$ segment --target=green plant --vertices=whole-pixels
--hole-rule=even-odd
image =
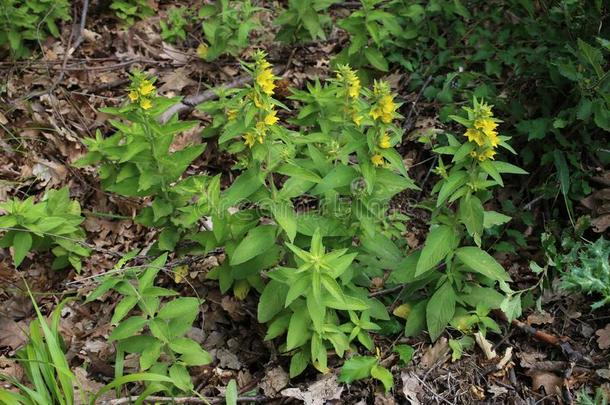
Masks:
[[[326,39],[325,29],[332,21],[331,17],[324,12],[333,4],[337,3],[340,0],[289,0],[288,4],[288,8],[278,15],[273,24],[281,26],[276,36],[277,40],[290,43],[297,42],[301,42],[318,39],[322,40]]]
[[[237,296],[244,296],[252,286],[262,292],[258,307],[259,321],[268,323],[267,340],[287,335],[280,350],[292,354],[290,370],[291,377],[300,374],[310,362],[321,371],[327,370],[327,350],[332,347],[341,357],[355,338],[369,350],[374,346],[368,332],[380,329],[373,319],[388,319],[388,314],[380,301],[368,298],[366,289],[372,277],[380,275],[383,267],[394,268],[402,253],[390,238],[384,235],[382,223],[391,198],[402,190],[414,187],[398,154],[393,147],[400,138],[400,130],[393,124],[399,104],[395,102],[387,84],[378,81],[373,90],[363,89],[356,74],[347,66],[340,67],[334,80],[309,86],[309,91],[294,91],[292,98],[302,103],[299,114],[291,123],[300,129],[293,132],[280,125],[276,107],[284,107],[272,97],[275,86],[272,70],[262,54],[258,54],[253,65],[246,66],[254,78],[253,87],[236,91],[218,101],[202,106],[203,110],[213,115],[215,124],[206,136],[217,135],[220,147],[237,155],[236,167],[244,171],[223,194],[216,190],[218,203],[212,203],[212,230],[192,236],[207,250],[224,245],[228,260],[208,274],[220,281],[221,291],[227,291],[232,285]],[[306,212],[295,212],[293,201],[306,194],[316,198],[316,207]],[[227,215],[227,208],[241,203],[246,209]],[[271,279],[265,287],[262,273]],[[265,218],[272,218],[274,223],[260,223]]]
[[[85,220],[81,215],[79,202],[69,200],[69,189],[65,187],[61,189],[48,191],[40,202],[35,203],[34,197],[30,197],[25,200],[12,199],[0,204],[0,208],[6,213],[0,217],[0,229],[6,231],[4,235],[0,240],[0,247],[13,247],[13,261],[16,268],[20,265],[30,250],[45,250],[50,249],[56,257],[52,265],[53,269],[61,269],[71,264],[78,272],[81,268],[81,259],[89,255],[89,249],[83,246],[86,233],[78,226]]]
[[[164,376],[150,373],[139,373],[117,378],[103,387],[96,393],[86,391],[70,368],[65,352],[66,350],[63,339],[59,331],[59,325],[63,306],[72,299],[65,299],[52,311],[50,325],[42,314],[28,287],[28,292],[32,301],[37,317],[30,323],[28,341],[26,345],[17,351],[17,361],[23,366],[29,385],[24,384],[13,377],[0,373],[0,380],[6,381],[19,391],[17,392],[0,388],[0,403],[8,405],[42,405],[55,404],[68,405],[87,404],[94,405],[99,397],[109,390],[131,382],[140,382],[147,381],[159,383],[172,383],[172,379]]]
[[[57,38],[60,34],[58,21],[70,21],[70,3],[66,0],[5,0],[0,3],[0,48],[9,48],[13,58],[22,58],[31,55],[27,45],[33,41],[43,41],[48,33]]]
[[[196,394],[187,367],[209,364],[212,360],[210,355],[195,341],[185,336],[199,314],[200,299],[192,297],[180,297],[162,300],[167,297],[177,296],[177,292],[155,285],[155,279],[166,263],[166,253],[142,268],[123,268],[121,276],[112,275],[105,278],[99,286],[87,297],[87,303],[95,300],[111,289],[120,293],[123,297],[116,305],[111,322],[115,326],[109,337],[109,341],[117,343],[115,370],[116,379],[123,377],[125,354],[138,354],[140,371],[168,377],[169,381],[155,381],[148,385],[141,395],[141,399],[158,391],[164,391],[174,396],[173,386],[181,391]],[[136,250],[122,259],[114,269],[119,271],[125,263],[136,255]]]
[[[596,388],[594,397],[591,397],[584,389],[578,392],[575,401],[577,405],[608,405],[608,395],[603,388]]]
[[[404,32],[397,15],[387,11],[388,5],[380,0],[361,0],[362,8],[353,12],[347,17],[339,21],[338,25],[349,33],[351,42],[349,47],[344,48],[336,57],[333,63],[338,64],[349,64],[357,68],[371,66],[378,70],[385,72],[389,70],[389,64],[382,50],[392,47],[397,38],[401,36]]]
[[[161,37],[163,40],[175,43],[179,39],[183,41],[186,39],[186,26],[189,24],[188,19],[191,14],[190,10],[183,6],[178,8],[169,8],[167,21],[165,20],[160,20],[161,33]]]
[[[354,381],[371,377],[383,383],[386,392],[389,392],[393,386],[393,377],[391,372],[380,364],[380,354],[378,350],[377,356],[355,356],[345,361],[341,369],[341,373],[339,379],[341,382],[350,383]]]
[[[70,405],[75,404],[75,389],[78,385],[75,375],[71,371],[65,356],[65,349],[62,338],[59,332],[59,325],[61,310],[67,300],[62,301],[53,312],[50,325],[41,313],[32,296],[32,301],[38,317],[30,323],[29,332],[29,342],[17,352],[17,358],[24,368],[25,373],[31,384],[31,387],[21,383],[13,378],[0,374],[0,380],[5,380],[18,389],[19,393],[6,390],[0,388],[0,401],[7,404],[31,404],[44,405],[56,403]]]
[[[432,191],[439,195],[432,210],[431,228],[423,248],[412,260],[417,263],[411,273],[402,277],[411,283],[423,280],[434,292],[426,303],[414,306],[407,319],[406,334],[414,334],[421,330],[425,321],[431,340],[436,340],[448,323],[457,321],[464,316],[464,306],[478,307],[474,321],[486,324],[491,319],[484,317],[479,320],[483,311],[479,306],[489,309],[502,307],[510,319],[515,318],[519,295],[512,292],[507,283],[511,279],[500,264],[482,248],[482,237],[485,229],[506,223],[511,218],[498,212],[485,210],[483,204],[492,197],[491,187],[504,185],[501,175],[505,173],[524,174],[523,170],[511,164],[495,159],[498,147],[514,152],[507,143],[509,137],[499,135],[496,129],[499,122],[493,115],[490,106],[475,99],[472,108],[465,107],[468,116],[452,116],[453,119],[467,128],[464,135],[468,141],[463,143],[452,135],[447,134],[448,145],[437,147],[434,151],[440,155],[437,171],[441,178]],[[492,288],[496,282],[509,297],[504,298]],[[463,246],[465,237],[474,242],[474,246]],[[450,156],[450,162],[445,164],[442,155]],[[454,212],[450,207],[454,204],[457,208]]]
[[[563,262],[564,266],[561,266],[561,287],[569,291],[575,291],[587,294],[594,294],[602,298],[591,305],[594,310],[610,303],[610,242],[601,236],[595,243],[577,244],[572,251],[572,259],[568,259],[564,257]]]
[[[110,7],[116,14],[119,19],[127,26],[133,25],[136,20],[145,18],[154,15],[154,10],[150,5],[148,0],[112,0]]]
[[[98,130],[95,139],[85,138],[84,142],[88,149],[88,154],[74,164],[80,166],[99,163],[99,175],[104,189],[126,196],[148,197],[153,201],[141,210],[136,220],[145,225],[162,229],[157,247],[162,250],[172,250],[186,228],[193,226],[205,212],[206,197],[204,187],[208,180],[206,176],[191,176],[184,180],[179,180],[187,168],[205,149],[205,145],[190,145],[172,152],[172,144],[176,135],[193,127],[197,122],[181,122],[175,118],[163,124],[158,123],[156,117],[178,100],[156,96],[154,80],[147,78],[142,72],[132,72],[132,83],[128,90],[129,102],[120,108],[108,108],[103,111],[122,119],[110,121],[117,131],[105,139]]]
[[[234,56],[238,56],[244,48],[248,46],[250,32],[260,26],[258,19],[257,14],[262,8],[253,6],[250,0],[239,1],[223,0],[214,3],[202,6],[199,12],[199,17],[202,21],[203,34],[206,42],[198,51],[200,56],[209,61],[217,59],[220,55],[225,54]]]

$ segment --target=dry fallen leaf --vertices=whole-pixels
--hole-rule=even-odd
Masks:
[[[4,316],[0,316],[0,346],[5,346],[9,347],[13,349],[17,349],[27,341],[27,337],[24,331],[25,325],[21,325],[13,320],[9,318]]]
[[[419,381],[412,372],[405,371],[401,372],[402,387],[402,391],[404,395],[411,405],[420,405],[420,402],[417,397],[417,393],[423,393],[423,389]]]
[[[474,335],[475,336],[475,340],[477,344],[483,351],[487,359],[487,360],[491,360],[498,356],[497,355],[496,353],[493,349],[493,345],[483,336],[481,332],[477,331]]]
[[[338,384],[336,375],[329,374],[322,379],[312,384],[304,391],[298,388],[288,388],[280,392],[285,397],[291,397],[303,401],[305,405],[325,405],[327,401],[334,400],[339,400],[343,391],[343,387]]]
[[[563,379],[550,372],[532,370],[525,373],[532,378],[532,389],[537,392],[543,386],[545,391],[547,395],[553,395],[557,394],[561,392],[561,388],[563,384]]]
[[[606,349],[610,347],[610,324],[607,324],[604,329],[600,329],[596,331],[596,335],[598,336],[597,341],[598,344],[601,350]]]
[[[535,312],[528,316],[527,319],[527,323],[531,325],[533,325],[552,324],[554,321],[554,317],[547,312],[545,311],[541,311],[543,312]]]
[[[445,337],[441,337],[433,346],[429,347],[422,357],[420,362],[421,366],[425,369],[429,368],[435,364],[442,359],[446,357],[445,361],[448,360],[449,348],[448,341]]]
[[[289,376],[280,365],[269,370],[267,370],[265,375],[261,382],[260,386],[267,397],[275,397],[277,394],[279,392],[288,385],[289,381]]]

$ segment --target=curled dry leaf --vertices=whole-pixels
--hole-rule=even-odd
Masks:
[[[600,329],[596,331],[596,335],[598,336],[597,341],[597,342],[599,346],[602,350],[606,349],[610,347],[610,324],[607,324],[604,329]]]

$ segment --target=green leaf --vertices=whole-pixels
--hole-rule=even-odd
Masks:
[[[376,366],[378,361],[376,357],[368,356],[354,356],[344,362],[340,372],[339,381],[346,383],[350,383],[357,380],[368,378],[371,374],[371,369]]]
[[[501,265],[490,255],[488,253],[477,247],[460,247],[455,252],[456,256],[470,269],[487,277],[495,281],[510,281],[511,278]]]
[[[465,226],[468,232],[475,240],[479,244],[481,235],[483,231],[484,217],[484,209],[480,200],[475,196],[471,196],[468,198],[463,198],[460,202],[458,214],[460,219]]]
[[[284,305],[289,286],[275,280],[271,280],[266,286],[259,300],[258,309],[258,321],[262,323],[268,322],[284,308]]]
[[[431,340],[434,341],[439,337],[455,313],[455,307],[456,295],[450,282],[446,281],[431,297],[426,307],[426,318],[428,330]]]
[[[308,355],[305,350],[300,350],[292,356],[290,364],[289,373],[291,379],[301,374],[306,368],[309,363],[309,359]]]
[[[555,148],[553,156],[554,158],[554,163],[557,171],[562,194],[567,198],[570,188],[570,172],[563,152]]]
[[[381,51],[376,48],[368,46],[364,50],[364,54],[369,63],[374,67],[380,71],[387,72],[389,69],[388,63]]]
[[[308,315],[306,306],[303,305],[294,312],[290,320],[286,342],[286,349],[289,350],[299,347],[306,343],[309,339],[310,334],[309,329],[310,320]]]
[[[515,294],[517,295],[506,297],[500,305],[500,309],[503,311],[507,318],[508,322],[511,322],[516,319],[520,316],[522,312],[521,303],[521,294]]]
[[[285,204],[274,204],[272,207],[272,212],[275,220],[282,228],[286,233],[290,242],[293,242],[297,232],[297,222],[296,215],[293,208],[291,204],[283,203]]]
[[[22,262],[31,248],[32,246],[32,237],[30,233],[25,231],[18,231],[14,234],[13,243],[13,248],[14,250],[13,259],[15,267],[18,267]]]
[[[486,229],[509,222],[512,218],[509,216],[499,213],[495,211],[484,211],[483,227]]]
[[[232,378],[227,385],[225,393],[225,401],[226,405],[236,405],[237,403],[237,395],[238,397],[237,385],[236,381]]]
[[[276,227],[271,225],[262,225],[250,230],[244,239],[239,243],[230,259],[230,265],[237,265],[245,262],[264,252],[273,246],[276,240],[275,235]]]
[[[480,162],[479,165],[482,169],[494,179],[500,186],[504,186],[504,184],[502,178],[500,174],[496,168],[492,163],[491,161],[487,160],[486,161]]]
[[[194,388],[191,377],[187,370],[185,366],[176,363],[171,366],[169,370],[169,377],[171,378],[174,385],[183,391],[190,392]]]
[[[147,322],[147,319],[141,316],[133,316],[120,323],[111,333],[109,337],[110,342],[127,338],[132,336],[138,332],[144,327]]]
[[[186,318],[195,318],[199,311],[200,300],[194,297],[179,297],[165,304],[161,309],[157,315],[158,318],[164,320],[168,320],[185,317]]]
[[[400,360],[403,365],[405,365],[411,361],[415,352],[415,350],[412,346],[404,344],[400,344],[400,345],[395,346],[393,351],[399,355]]]
[[[113,316],[110,322],[115,325],[123,319],[127,314],[137,303],[139,299],[137,296],[126,296],[116,305]]]
[[[391,372],[386,368],[376,364],[371,368],[370,373],[372,377],[382,382],[384,386],[386,393],[390,391],[393,386],[393,376]]]
[[[405,336],[409,337],[413,337],[418,335],[424,330],[426,323],[426,311],[427,301],[424,300],[414,305],[409,314],[405,326]]]
[[[443,183],[439,192],[436,206],[439,207],[459,188],[467,183],[468,175],[465,171],[458,171],[451,174]]]
[[[528,172],[520,168],[519,167],[509,163],[500,161],[493,161],[491,163],[496,170],[500,173],[519,174],[528,174]]]
[[[455,233],[454,229],[446,225],[441,225],[432,229],[428,235],[418,261],[415,273],[415,277],[419,276],[431,270],[452,251],[457,243],[457,236]]]

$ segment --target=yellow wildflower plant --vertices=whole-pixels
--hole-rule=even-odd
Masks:
[[[376,81],[374,85],[374,89],[373,93],[376,99],[376,103],[369,113],[374,120],[381,120],[382,123],[388,124],[392,122],[396,115],[396,110],[398,106],[395,102],[390,90],[388,83],[381,81]]]
[[[269,96],[273,95],[275,87],[276,87],[275,82],[276,77],[274,76],[271,64],[265,59],[265,52],[260,51],[255,54],[255,67],[254,71],[255,81],[256,85],[262,90],[262,92]]]
[[[475,149],[470,152],[470,156],[480,161],[493,160],[496,153],[495,149],[500,143],[500,138],[497,131],[498,123],[501,121],[493,117],[492,106],[475,100],[473,108],[465,108],[468,113],[468,120],[460,119],[458,121],[467,127],[464,135],[470,143],[475,144]]]

